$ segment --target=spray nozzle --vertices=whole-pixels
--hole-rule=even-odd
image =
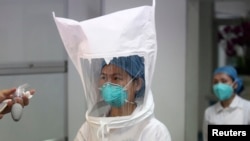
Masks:
[[[30,85],[26,84],[22,84],[24,85],[21,85],[17,88],[14,96],[17,97],[22,97],[26,92],[25,93],[26,88]]]

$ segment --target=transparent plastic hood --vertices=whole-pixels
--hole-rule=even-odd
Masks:
[[[65,48],[69,56],[80,75],[85,93],[88,109],[86,113],[86,118],[88,122],[94,125],[102,126],[102,123],[108,124],[110,128],[120,127],[132,125],[139,122],[153,114],[154,104],[151,89],[151,83],[154,71],[157,51],[157,47],[154,17],[154,6],[144,6],[120,11],[85,21],[77,21],[70,19],[53,16]]]

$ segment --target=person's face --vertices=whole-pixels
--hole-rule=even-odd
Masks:
[[[122,87],[126,86],[126,89],[128,93],[128,100],[130,101],[134,101],[136,90],[137,92],[139,88],[136,82],[137,81],[131,81],[132,79],[132,77],[125,71],[119,67],[115,65],[111,64],[104,66],[101,72],[99,83],[99,86],[102,86],[104,83],[109,82],[115,84],[121,85]],[[129,83],[131,84],[128,84]]]
[[[220,83],[228,84],[229,85],[233,86],[234,89],[236,86],[231,77],[224,73],[219,73],[215,75],[214,75],[213,79],[213,83],[212,81],[213,85]]]

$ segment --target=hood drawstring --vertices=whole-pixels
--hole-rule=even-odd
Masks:
[[[102,141],[104,141],[105,135],[106,134],[110,132],[110,130],[108,126],[106,125],[108,124],[102,121],[100,121],[100,126],[97,131],[97,136],[100,140],[101,137]]]

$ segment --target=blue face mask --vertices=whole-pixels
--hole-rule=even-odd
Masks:
[[[124,105],[127,100],[128,96],[127,91],[121,86],[117,84],[107,83],[105,83],[101,88],[101,93],[102,97],[106,103],[107,103],[113,107],[120,107]]]
[[[227,100],[232,96],[234,91],[232,86],[227,84],[219,83],[214,85],[213,84],[213,89],[214,93],[219,100],[222,101]]]

